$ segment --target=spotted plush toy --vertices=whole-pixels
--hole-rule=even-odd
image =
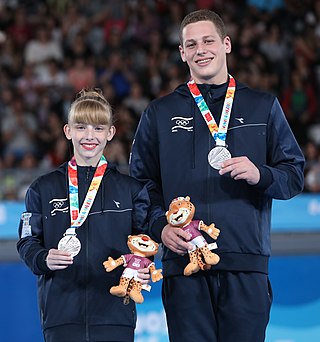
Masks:
[[[208,226],[201,220],[193,220],[195,212],[195,207],[190,201],[190,196],[180,197],[173,199],[166,214],[166,217],[169,224],[174,227],[178,227],[189,233],[191,237],[190,243],[193,245],[193,249],[189,251],[189,262],[184,271],[184,275],[188,276],[201,270],[206,270],[211,268],[211,265],[215,265],[220,261],[220,257],[211,251],[209,246],[199,230],[205,231],[210,237],[216,240],[220,234],[220,230],[216,228],[213,223]],[[211,247],[217,248],[216,242]]]
[[[128,238],[127,244],[132,254],[128,254],[122,255],[116,260],[109,256],[107,260],[103,264],[107,272],[110,272],[119,266],[123,265],[125,268],[120,279],[119,285],[111,287],[110,292],[113,295],[120,297],[124,297],[124,304],[128,304],[130,299],[139,304],[144,302],[144,298],[141,292],[143,287],[137,276],[138,270],[144,268],[149,268],[152,281],[157,282],[163,278],[161,269],[156,270],[154,262],[147,258],[153,256],[158,252],[158,244],[147,235],[143,234],[138,235],[129,235]]]

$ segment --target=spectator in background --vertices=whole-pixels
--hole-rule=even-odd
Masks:
[[[106,146],[105,153],[105,154],[108,160],[116,165],[120,172],[125,173],[123,174],[128,174],[128,150],[125,149],[125,146],[121,140],[117,138],[115,138]]]
[[[6,37],[4,41],[2,42],[0,52],[0,67],[8,71],[11,77],[12,77],[14,66],[14,62],[18,53],[13,41],[7,37]],[[21,63],[21,66],[23,66],[23,63]],[[20,68],[20,74],[22,70]]]
[[[305,191],[310,192],[320,192],[320,148],[316,144],[316,143],[312,141],[308,141],[304,148],[304,153],[306,158],[305,177]]]
[[[28,16],[27,9],[22,5],[17,8],[13,16],[13,23],[9,25],[6,31],[11,38],[12,38],[13,42],[18,49],[24,49],[24,48],[26,44],[33,36],[33,28],[29,21]]]
[[[33,64],[25,64],[22,70],[22,75],[16,79],[16,88],[19,94],[22,98],[25,104],[29,110],[34,110],[37,106],[39,99],[39,93],[38,93],[41,83],[39,78],[34,69],[35,69]]]
[[[37,144],[39,147],[39,153],[42,157],[46,157],[46,155],[52,156],[52,164],[49,166],[57,166],[54,155],[56,150],[57,143],[64,138],[63,133],[61,129],[63,126],[63,122],[57,113],[52,110],[53,109],[48,108],[49,112],[46,114],[45,121],[41,123],[38,127],[39,127],[37,134]],[[61,148],[61,155],[64,155],[66,158],[65,152],[65,148]]]
[[[87,15],[83,10],[82,12],[80,6],[75,2],[70,2],[66,7],[66,11],[59,15],[62,16],[61,25],[61,32],[63,39],[64,47],[66,50],[72,46],[74,41],[76,37],[82,30],[86,28],[88,21]]]
[[[129,19],[128,28],[132,38],[139,46],[145,49],[149,46],[150,40],[150,33],[155,30],[160,30],[159,17],[155,11],[153,11],[152,5],[145,2],[142,2],[135,10],[135,12],[131,15]]]
[[[46,26],[42,22],[36,29],[35,27],[36,36],[35,38],[27,42],[25,46],[25,50],[24,54],[26,63],[31,64],[35,66],[35,71],[38,72],[41,68],[46,67],[45,64],[48,60],[52,59],[56,59],[58,61],[62,61],[63,57],[63,52],[62,48],[59,43],[51,38],[51,33]]]
[[[318,162],[312,166],[306,174],[305,179],[305,187],[307,191],[315,193],[319,193],[320,191],[320,156],[318,159]]]
[[[38,80],[40,84],[42,87],[53,88],[60,88],[64,87],[68,85],[68,79],[66,73],[62,67],[61,66],[61,62],[60,62],[55,59],[49,59],[46,63],[47,67],[42,70],[43,71],[39,73],[39,77]]]
[[[86,60],[82,57],[77,57],[74,62],[67,71],[67,80],[69,85],[72,86],[73,90],[76,92],[80,91],[83,88],[93,88],[96,84],[96,76],[94,67],[86,62]]]
[[[263,34],[259,46],[259,51],[268,59],[269,63],[269,69],[281,76],[281,85],[285,85],[287,80],[285,79],[288,74],[289,62],[289,58],[291,51],[288,46],[288,43],[286,35],[284,35],[279,23],[271,22],[267,27],[266,31]]]
[[[139,79],[142,85],[144,92],[151,98],[155,98],[159,96],[163,87],[165,83],[165,78],[163,73],[160,67],[160,62],[157,56],[151,55],[147,55],[146,68],[145,72],[141,75],[139,75]]]
[[[132,110],[137,120],[139,118],[142,112],[147,106],[149,102],[149,100],[145,95],[144,97],[143,90],[141,84],[137,81],[133,81],[131,84],[130,91],[129,95],[124,99],[123,104],[131,110]]]
[[[128,61],[126,56],[123,56],[121,52],[117,51],[113,51],[110,55],[107,64],[106,62],[106,67],[99,77],[99,82],[103,83],[110,82],[114,89],[116,98],[122,101],[130,92],[130,82],[134,79],[132,71],[128,67]]]
[[[117,137],[121,140],[124,145],[124,151],[125,149],[128,158],[129,155],[129,153],[133,139],[134,132],[137,124],[137,121],[132,111],[131,111],[124,105],[122,104],[117,107],[117,109],[115,113],[115,125],[117,132]]]
[[[93,55],[93,54],[92,50],[87,43],[86,39],[86,35],[85,32],[81,31],[77,33],[73,39],[65,49],[65,54],[71,61],[79,59],[83,59],[88,62]]]
[[[293,70],[291,73],[291,81],[288,87],[284,89],[281,103],[291,127],[296,137],[300,144],[305,144],[307,139],[307,128],[315,121],[317,110],[317,99],[314,87],[310,82],[310,80],[304,80],[298,70]]]
[[[23,159],[25,154],[30,153],[37,155],[36,139],[37,124],[34,118],[30,113],[26,112],[24,104],[20,98],[14,100],[10,113],[7,114],[3,120],[1,130],[3,142],[5,146],[4,151],[4,163],[7,168],[12,168],[18,165],[16,163]]]

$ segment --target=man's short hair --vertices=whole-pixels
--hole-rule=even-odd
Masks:
[[[183,43],[182,32],[183,30],[187,25],[201,21],[211,21],[215,26],[219,35],[222,40],[227,36],[226,31],[224,23],[220,16],[216,13],[210,10],[206,9],[201,9],[190,13],[185,16],[181,23],[180,28],[179,34],[180,42],[181,46]]]

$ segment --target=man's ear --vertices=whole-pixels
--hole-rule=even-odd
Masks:
[[[70,140],[71,140],[70,130],[70,126],[67,124],[65,124],[63,128],[64,133],[67,139]]]
[[[179,49],[181,58],[183,62],[187,62],[186,61],[184,54],[184,50],[182,46],[183,45],[179,45]]]
[[[227,54],[231,53],[232,47],[232,45],[231,40],[229,36],[226,36],[224,40],[225,49],[226,53]]]

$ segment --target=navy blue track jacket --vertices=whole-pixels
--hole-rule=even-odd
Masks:
[[[172,199],[179,196],[189,196],[196,207],[195,219],[202,219],[207,225],[213,223],[222,231],[217,241],[218,247],[216,251],[221,257],[220,263],[211,269],[216,270],[268,272],[268,260],[271,251],[270,240],[270,231],[272,199],[288,199],[303,191],[303,179],[304,157],[293,135],[278,101],[273,95],[253,90],[237,81],[235,95],[228,129],[226,142],[232,157],[247,156],[259,169],[261,178],[258,184],[253,187],[242,180],[235,181],[228,175],[220,176],[218,171],[209,166],[207,159],[208,153],[216,144],[186,84],[179,86],[175,91],[168,95],[153,101],[143,113],[136,133],[131,155],[130,168],[131,175],[147,184],[152,204],[150,215],[150,236],[157,241],[161,241],[161,232],[166,223],[164,215]],[[218,125],[228,83],[219,86],[201,85],[199,87]],[[163,260],[164,276],[181,274],[188,261],[188,256],[181,257],[164,247]],[[205,237],[208,242],[214,242],[205,233]]]
[[[60,240],[70,224],[67,166],[66,162],[55,171],[41,177],[30,186],[26,196],[26,210],[25,219],[20,224],[19,231],[20,239],[17,244],[18,253],[34,274],[38,275],[38,290],[40,310],[43,329],[70,324],[83,327],[97,326],[100,330],[103,326],[117,327],[121,326],[135,328],[136,314],[134,302],[130,301],[130,305],[123,305],[122,299],[111,295],[108,290],[114,285],[118,284],[123,267],[119,267],[110,273],[106,272],[102,264],[110,255],[115,259],[126,253],[130,253],[127,244],[128,235],[135,233],[145,233],[147,212],[150,203],[147,189],[133,178],[119,173],[109,164],[89,214],[82,226],[76,230],[77,236],[81,242],[82,247],[80,253],[74,257],[73,264],[66,269],[52,272],[46,265],[45,260],[49,249],[57,247]],[[94,173],[94,167],[78,167],[79,193],[79,205],[81,206]],[[117,329],[114,329],[114,340],[118,340]]]

